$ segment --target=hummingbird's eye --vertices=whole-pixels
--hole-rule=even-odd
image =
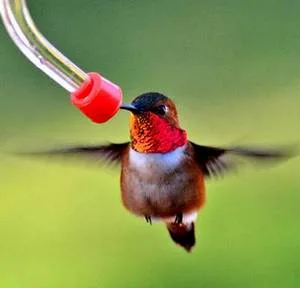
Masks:
[[[153,109],[153,111],[154,113],[159,115],[163,115],[162,116],[166,114],[168,111],[168,107],[165,105],[161,105],[156,107]]]

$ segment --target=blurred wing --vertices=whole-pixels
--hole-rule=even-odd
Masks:
[[[128,142],[116,144],[114,143],[110,143],[106,145],[84,146],[77,146],[61,148],[46,151],[30,152],[18,153],[18,155],[49,158],[55,157],[62,158],[79,159],[93,161],[96,163],[101,163],[110,164],[108,163],[116,164],[120,164],[122,157],[129,145],[129,141]]]
[[[267,162],[272,162],[280,160],[284,160],[289,158],[294,155],[292,155],[291,149],[264,149],[245,147],[237,147],[225,148],[213,147],[198,145],[190,141],[194,150],[196,160],[199,166],[205,175],[209,177],[216,176],[223,174],[228,171],[235,169],[238,163],[239,163],[238,158],[242,158],[266,163]]]

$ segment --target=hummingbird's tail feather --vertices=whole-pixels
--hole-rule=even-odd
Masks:
[[[183,224],[172,223],[168,223],[167,226],[170,236],[174,242],[182,247],[188,252],[190,252],[196,242],[195,238],[194,223],[192,222],[190,223]]]

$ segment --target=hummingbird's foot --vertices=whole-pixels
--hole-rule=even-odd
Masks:
[[[145,218],[146,222],[150,224],[151,225],[152,225],[152,221],[151,216],[145,216]]]
[[[183,213],[177,213],[175,217],[174,223],[177,224],[182,224],[183,218]]]

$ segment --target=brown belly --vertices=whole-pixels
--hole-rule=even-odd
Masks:
[[[158,171],[140,171],[128,166],[126,168],[122,167],[121,180],[121,184],[122,200],[125,207],[131,212],[139,216],[170,217],[181,212],[186,213],[199,210],[204,203],[205,199],[205,194],[204,177],[200,170],[196,167],[182,167],[182,169],[177,169],[170,173],[161,173]]]

